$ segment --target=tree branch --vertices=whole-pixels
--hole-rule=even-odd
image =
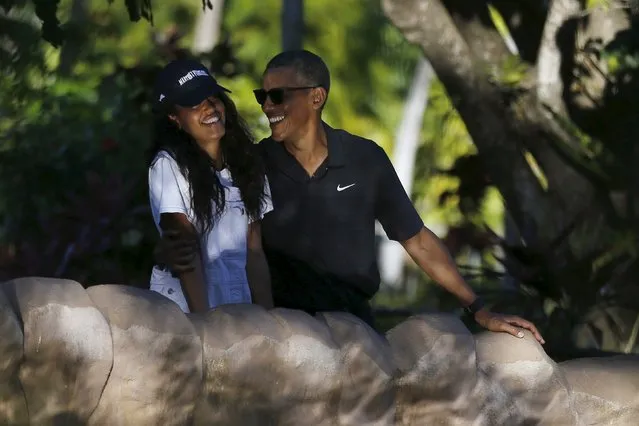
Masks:
[[[544,25],[547,13],[547,8],[544,2],[537,0],[492,0],[491,4],[502,16],[508,25],[510,33],[518,47],[519,53],[521,58],[528,63],[534,64],[537,58]]]
[[[475,0],[471,1],[465,0],[442,0],[443,4],[450,15],[454,24],[476,60],[481,62],[485,66],[490,68],[491,74],[499,74],[499,69],[504,62],[511,54],[507,46],[502,37],[496,29],[489,14],[488,5],[488,1]]]
[[[554,142],[561,143],[570,142],[571,137],[558,130],[557,125],[540,107],[534,90],[526,90],[516,94],[510,102],[503,97],[505,88],[493,85],[483,61],[473,54],[458,28],[440,0],[383,0],[384,11],[394,25],[398,27],[409,41],[418,45],[429,60],[463,120],[490,177],[504,198],[506,205],[527,244],[545,247],[565,230],[583,210],[592,204],[595,190],[591,182],[584,176],[577,172],[553,146]],[[548,190],[544,192],[524,156],[525,149],[533,155],[542,169],[548,181]],[[589,240],[571,238],[570,248],[577,254],[599,245],[599,240],[591,231]],[[601,226],[601,208],[591,207],[591,214],[575,235],[592,227],[595,222]],[[480,34],[463,31],[471,38]]]
[[[575,18],[582,11],[581,0],[552,0],[543,33],[537,61],[537,99],[556,113],[566,116],[566,107],[563,100],[564,90],[562,74],[562,53],[559,42],[560,30],[568,26],[567,30],[573,32],[572,37],[567,37],[574,42],[575,25],[567,25],[568,21]]]
[[[507,207],[521,230],[524,237],[529,243],[550,241],[557,230],[547,228],[548,216],[552,210],[547,197],[526,161],[522,151],[522,146],[516,134],[509,125],[507,108],[502,101],[500,92],[491,85],[482,70],[474,60],[474,56],[440,0],[383,0],[383,8],[389,18],[403,33],[408,40],[420,46],[447,90],[454,105],[462,117],[492,180],[502,193]]]

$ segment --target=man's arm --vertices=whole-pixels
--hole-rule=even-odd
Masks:
[[[246,267],[247,277],[252,296],[253,302],[262,306],[268,310],[274,307],[271,285],[270,273],[266,257],[263,251],[262,244],[260,221],[253,221],[248,225],[247,246],[247,260]]]
[[[457,298],[464,307],[469,306],[477,297],[472,288],[468,285],[460,274],[455,264],[448,251],[439,238],[426,227],[422,227],[416,235],[409,239],[401,242],[401,244],[418,266],[429,276]]]
[[[460,274],[448,251],[438,237],[424,226],[414,237],[401,242],[406,251],[422,270],[436,282],[460,300],[461,304],[466,307],[473,303],[477,297],[472,288],[468,285]],[[481,325],[489,330],[506,332],[518,337],[523,337],[523,333],[517,327],[529,329],[541,344],[546,343],[532,322],[519,317],[494,314],[485,309],[480,309],[474,316],[475,320]]]
[[[206,282],[203,271],[199,250],[196,249],[192,251],[193,256],[192,267],[188,271],[176,272],[176,276],[180,279],[182,289],[191,313],[202,312],[208,311],[208,297],[206,287]],[[170,232],[179,235],[183,235],[189,239],[197,239],[197,235],[193,226],[185,215],[181,213],[162,213],[160,217],[160,228],[165,232]]]
[[[376,212],[377,218],[384,228],[389,238],[400,242],[419,267],[436,282],[458,298],[463,307],[467,307],[473,303],[477,297],[472,288],[468,285],[460,274],[448,251],[438,237],[425,227],[396,173],[389,158],[380,148],[378,169],[378,199],[376,203]],[[540,343],[545,342],[533,324],[517,316],[506,316],[493,313],[484,308],[474,314],[475,320],[484,327],[492,331],[507,332],[518,337],[523,337],[523,332],[516,327],[526,328],[531,331]]]
[[[192,271],[195,267],[196,255],[199,249],[197,235],[187,234],[174,229],[164,229],[160,239],[154,248],[153,255],[155,263],[169,268],[173,275],[177,277],[180,273]]]

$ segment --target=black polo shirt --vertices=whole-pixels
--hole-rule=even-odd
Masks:
[[[350,286],[368,300],[378,291],[380,280],[375,243],[375,219],[380,221],[390,239],[401,241],[411,238],[421,230],[423,223],[401,183],[390,160],[382,148],[374,142],[324,124],[327,135],[328,157],[312,178],[282,144],[268,138],[261,141],[259,146],[265,162],[274,208],[262,221],[263,244],[273,276],[287,276],[289,281],[299,281],[291,285],[303,286],[308,281],[304,272],[278,271],[278,268],[300,269],[288,262],[270,261],[285,258],[297,265],[306,265],[333,285]]]

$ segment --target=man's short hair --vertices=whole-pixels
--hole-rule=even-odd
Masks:
[[[296,73],[304,82],[304,84],[312,85],[316,85],[324,88],[328,94],[330,87],[330,74],[327,66],[323,60],[317,55],[306,50],[292,50],[280,53],[271,59],[268,63],[266,67],[265,73],[272,69],[285,67],[294,69]]]

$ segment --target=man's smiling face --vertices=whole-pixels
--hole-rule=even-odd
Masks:
[[[307,89],[303,90],[284,90],[283,102],[275,105],[269,96],[261,107],[269,121],[273,139],[279,142],[288,141],[293,142],[303,134],[313,115],[317,113],[312,101],[312,91],[317,89]],[[291,89],[308,86],[309,85],[301,80],[293,68],[283,67],[270,69],[264,74],[262,88],[266,91],[274,89]]]

